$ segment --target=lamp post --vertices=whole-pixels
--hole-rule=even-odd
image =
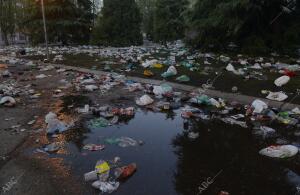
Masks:
[[[46,48],[46,55],[48,61],[49,59],[49,53],[48,42],[47,31],[46,22],[45,13],[44,4],[44,0],[41,0],[41,5],[42,13],[43,21],[44,33]]]

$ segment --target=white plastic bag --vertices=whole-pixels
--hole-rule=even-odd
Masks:
[[[276,86],[280,87],[286,84],[290,81],[290,77],[288,76],[284,76],[280,77],[274,81],[274,83]]]
[[[252,105],[251,105],[254,109],[254,111],[252,112],[257,113],[261,113],[263,110],[268,108],[268,105],[264,102],[260,100],[256,99],[258,100],[253,101]]]
[[[266,98],[272,100],[279,101],[283,101],[287,99],[288,97],[287,95],[282,92],[270,92]]]
[[[140,106],[145,106],[153,103],[154,101],[150,96],[146,95],[143,96],[137,100],[136,99],[136,104]]]
[[[263,149],[259,151],[259,154],[273,158],[287,158],[295,156],[298,152],[298,148],[292,145],[283,145],[281,146],[271,146]]]

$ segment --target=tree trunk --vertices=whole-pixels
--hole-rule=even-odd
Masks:
[[[9,44],[8,36],[6,32],[2,32],[2,37],[4,41],[5,46],[8,46]]]

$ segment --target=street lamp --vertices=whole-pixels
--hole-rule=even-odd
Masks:
[[[47,31],[46,22],[45,13],[44,4],[44,0],[41,0],[41,5],[42,13],[43,21],[44,33],[46,48],[46,55],[48,61],[49,59],[49,53],[48,42]]]

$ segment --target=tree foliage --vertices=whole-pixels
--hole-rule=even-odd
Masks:
[[[98,17],[96,26],[93,33],[93,43],[97,44],[115,46],[123,46],[138,45],[142,44],[143,39],[141,32],[141,23],[142,19],[137,3],[133,0],[104,0],[103,8],[99,17]]]
[[[213,45],[218,48],[224,48],[230,42],[235,42],[245,48],[247,47],[253,50],[263,50],[268,47],[272,47],[277,49],[285,47],[292,44],[299,44],[300,39],[299,22],[299,0],[298,0],[298,7],[290,4],[297,4],[296,0],[292,0],[288,2],[284,0],[261,1],[255,0],[197,0],[195,6],[191,15],[189,24],[190,26],[187,39],[194,45],[198,46],[207,47]],[[289,4],[291,9],[287,14],[284,6]]]
[[[183,38],[184,37],[185,27],[185,15],[184,15],[187,9],[188,4],[188,0],[157,0],[156,2],[156,6],[154,15],[153,32],[154,36],[154,40],[157,42],[161,42],[172,41]]]
[[[74,43],[87,43],[89,40],[90,30],[92,26],[92,21],[93,17],[92,10],[92,2],[88,0],[79,0],[75,1],[71,0],[53,0],[49,1],[44,1],[45,6],[45,10],[47,29],[49,40],[49,42],[62,42],[63,44]],[[40,0],[35,1],[27,0],[26,7],[25,7],[27,16],[25,22],[24,20],[23,27],[27,30],[25,30],[33,43],[38,43],[43,42],[43,23],[41,9],[41,4]]]
[[[17,17],[17,9],[18,9],[16,0],[0,0],[0,28],[3,40],[7,46],[9,43],[9,38],[12,37],[16,29],[16,24],[17,20],[16,15]]]
[[[146,34],[148,39],[153,40],[154,38],[154,23],[155,5],[155,0],[138,0],[137,2],[142,15],[142,31]]]

